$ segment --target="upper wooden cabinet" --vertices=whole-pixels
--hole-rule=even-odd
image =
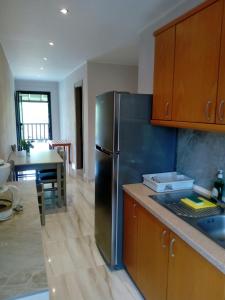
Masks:
[[[225,131],[225,126],[220,124],[225,124],[225,29],[224,0],[208,0],[183,16],[175,20],[155,33],[155,67],[153,108],[152,123],[156,125],[160,125],[187,128],[193,128],[202,130]],[[166,92],[168,96],[169,86],[172,93],[168,98],[170,108],[167,115],[165,115]],[[169,50],[163,53],[162,49],[165,48],[165,44],[170,45]],[[174,52],[174,56],[170,55]],[[163,82],[167,79],[167,83]]]
[[[174,81],[173,106],[172,119],[178,121],[213,123],[215,122],[215,115],[217,91],[218,72],[219,66],[220,46],[220,42],[222,18],[222,2],[218,1],[176,25],[176,37],[175,58]]]
[[[217,103],[216,122],[216,123],[221,124],[225,124],[225,4],[224,6],[224,14],[222,30],[221,50],[220,55],[220,60],[219,79],[218,92]]]
[[[173,81],[174,55],[175,45],[175,26],[165,31],[161,34],[156,36],[155,43],[155,56],[154,79],[154,103],[158,104],[153,106],[153,119],[162,119],[171,120],[172,110],[172,103]]]

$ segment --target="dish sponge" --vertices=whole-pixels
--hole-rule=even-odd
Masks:
[[[192,196],[192,197],[183,198],[182,197],[181,202],[190,207],[196,210],[198,209],[211,208],[216,207],[217,205],[209,201],[202,197],[196,197]]]

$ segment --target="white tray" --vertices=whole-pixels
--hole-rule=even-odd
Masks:
[[[149,174],[143,175],[143,184],[147,186],[153,190],[157,192],[164,192],[180,190],[187,189],[191,189],[193,186],[194,180],[180,173],[176,172],[165,172],[167,173],[163,173]]]

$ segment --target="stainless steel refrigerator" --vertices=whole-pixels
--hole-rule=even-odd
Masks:
[[[119,269],[123,267],[122,258],[123,214],[123,196],[122,185],[132,183],[142,182],[142,174],[171,171],[175,171],[176,149],[176,129],[151,126],[150,122],[152,103],[152,95],[131,94],[123,92],[119,92],[111,91],[96,97],[96,132],[95,165],[95,237],[98,248],[108,266],[112,269]]]

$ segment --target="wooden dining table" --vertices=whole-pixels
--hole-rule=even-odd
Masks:
[[[39,171],[41,170],[52,169],[56,169],[57,171],[57,178],[58,200],[61,205],[62,196],[61,195],[61,176],[62,176],[61,172],[62,168],[63,160],[57,152],[58,151],[52,150],[48,150],[44,151],[32,151],[30,152],[30,156],[27,156],[25,151],[22,151],[12,152],[9,159],[14,161],[16,179],[18,179],[18,172],[22,171],[33,170]]]

